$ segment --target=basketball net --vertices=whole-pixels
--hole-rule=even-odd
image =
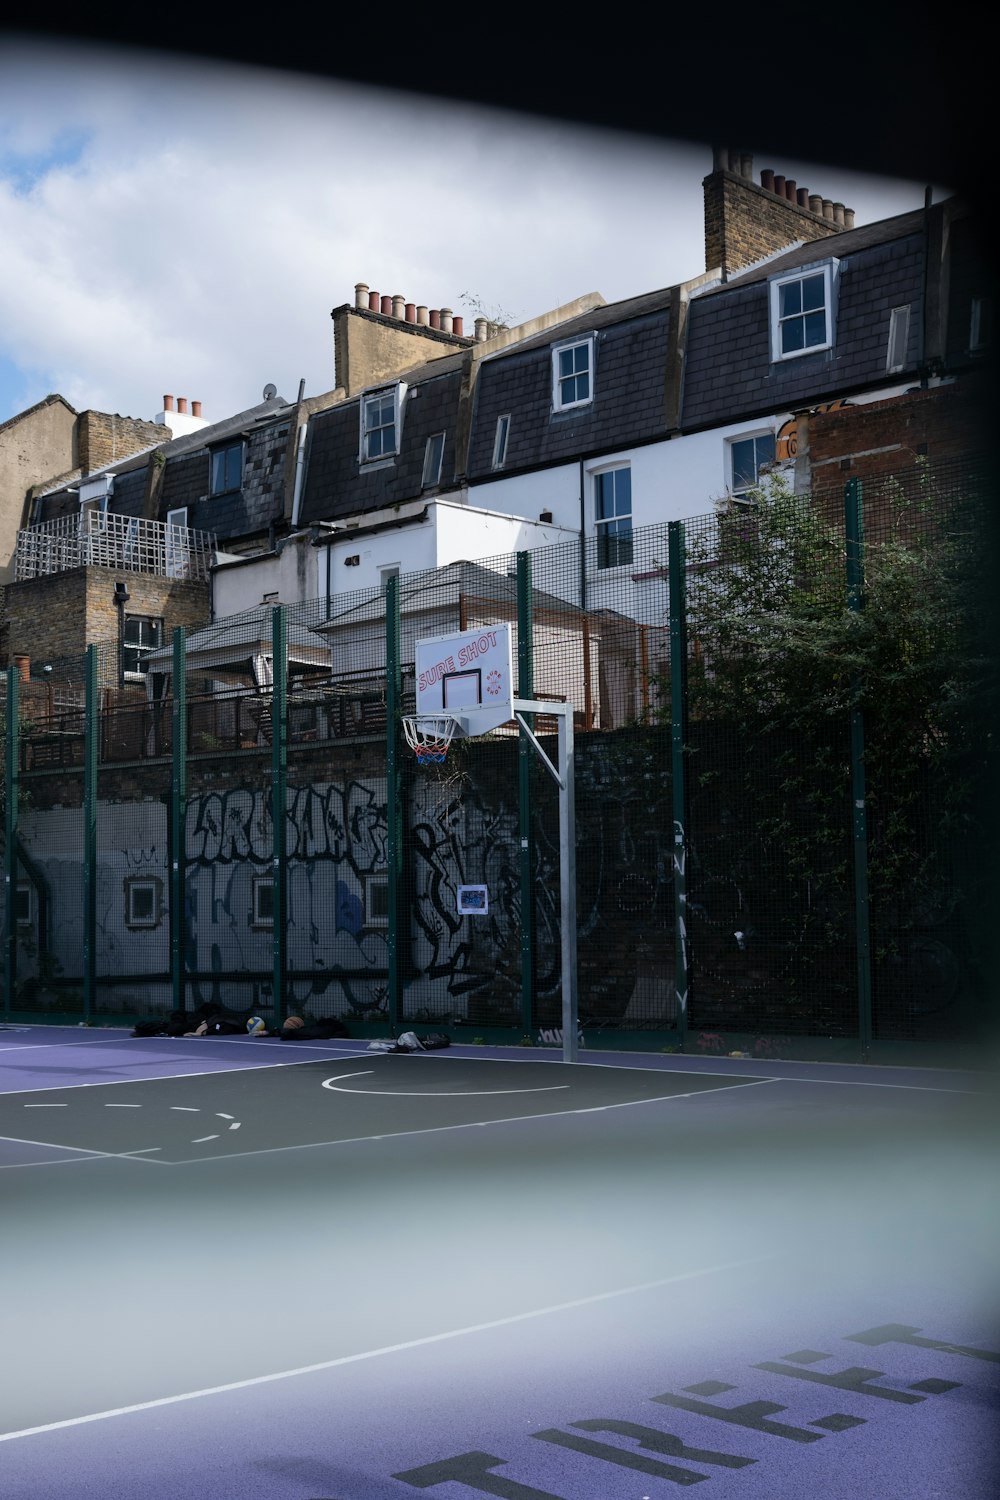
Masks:
[[[450,715],[434,716],[404,717],[403,724],[407,743],[415,752],[419,767],[445,763],[449,747],[459,727],[457,719]]]

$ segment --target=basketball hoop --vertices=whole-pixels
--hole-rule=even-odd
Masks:
[[[451,715],[403,717],[403,726],[408,745],[414,750],[419,767],[445,763],[449,746],[460,726],[457,720]]]

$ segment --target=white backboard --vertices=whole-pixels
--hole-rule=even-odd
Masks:
[[[421,716],[451,714],[464,721],[467,733],[479,734],[507,722],[513,717],[512,703],[513,689],[511,633],[509,624],[497,624],[450,635],[421,639],[415,643],[416,715]]]

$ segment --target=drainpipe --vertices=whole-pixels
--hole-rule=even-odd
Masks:
[[[587,548],[586,513],[586,491],[584,461],[579,459],[579,503],[580,525],[579,554],[579,605],[582,610],[586,610],[587,606],[586,568]]]
[[[120,580],[115,582],[114,591],[114,601],[118,614],[118,683],[121,688],[125,685],[124,669],[125,613],[126,606],[130,599],[130,595],[126,583]]]
[[[298,526],[299,521],[304,475],[304,461],[305,445],[308,428],[308,422],[302,422],[298,428],[295,464],[295,473],[291,525],[293,530]]]

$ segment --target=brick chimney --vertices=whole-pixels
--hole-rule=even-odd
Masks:
[[[747,153],[716,147],[713,156],[713,172],[703,181],[706,271],[721,270],[723,279],[797,242],[821,239],[854,227],[854,212],[840,204],[834,204],[769,168],[762,170],[759,184],[753,180],[753,157]]]
[[[361,281],[354,285],[354,301],[333,309],[335,380],[349,395],[382,381],[388,382],[420,362],[475,343],[476,339],[465,334],[463,320],[448,308],[433,308],[411,301],[402,293],[385,294]]]

